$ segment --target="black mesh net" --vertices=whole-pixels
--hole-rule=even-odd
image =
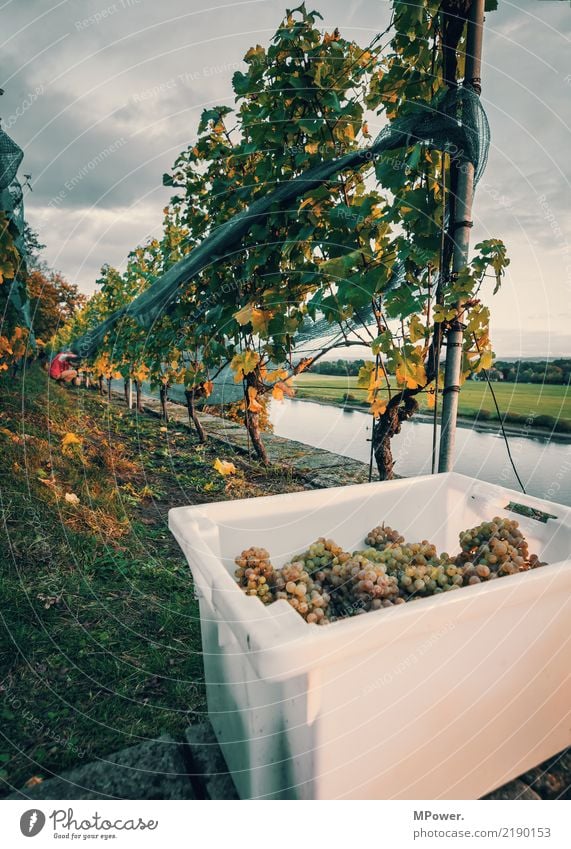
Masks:
[[[144,327],[149,328],[164,314],[175,309],[180,288],[211,264],[230,254],[255,224],[260,222],[277,208],[297,202],[308,192],[317,188],[343,170],[357,170],[374,157],[384,152],[421,143],[446,152],[464,162],[472,162],[477,180],[481,175],[486,163],[490,137],[487,119],[477,95],[470,88],[459,88],[448,91],[429,103],[420,102],[412,104],[408,113],[388,124],[367,150],[355,150],[336,159],[325,161],[299,176],[278,186],[273,192],[255,201],[246,209],[208,235],[188,256],[182,259],[126,307],[115,312],[102,324],[94,328],[74,343],[74,351],[88,357],[100,346],[104,337],[124,315],[129,315]]]
[[[8,220],[8,229],[19,255],[20,262],[14,279],[9,282],[9,291],[8,300],[18,317],[18,323],[30,331],[29,344],[34,345],[34,340],[29,300],[25,281],[26,273],[26,253],[24,207],[22,186],[15,176],[23,158],[22,149],[0,128],[0,209]]]
[[[375,152],[403,147],[409,147],[422,142],[433,148],[447,153],[459,162],[466,161],[471,162],[474,167],[474,181],[478,182],[486,166],[490,141],[490,132],[488,120],[478,95],[470,87],[458,87],[447,91],[429,103],[419,101],[411,105],[409,113],[387,125],[376,138],[371,148]]]
[[[13,181],[23,158],[23,151],[0,127],[0,191],[6,189]]]

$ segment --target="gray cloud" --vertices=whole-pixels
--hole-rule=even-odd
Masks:
[[[33,173],[34,192],[27,197],[28,216],[48,246],[48,259],[90,292],[102,263],[123,264],[128,251],[147,236],[158,232],[169,192],[162,187],[161,174],[170,168],[178,152],[194,140],[201,109],[215,103],[233,104],[231,78],[249,45],[268,42],[288,4],[274,0],[249,0],[203,4],[196,0],[45,0],[10,1],[2,7],[2,65],[0,84],[7,91],[0,104],[5,124],[11,117],[9,131],[25,150],[24,173]],[[493,132],[488,167],[476,197],[474,238],[504,237],[513,261],[503,289],[493,302],[493,328],[520,327],[524,345],[531,316],[541,316],[541,334],[565,333],[567,322],[553,304],[570,302],[571,270],[561,246],[569,231],[569,129],[566,125],[571,85],[567,38],[571,31],[569,3],[501,0],[499,11],[487,15],[483,77],[484,101]],[[322,9],[325,30],[339,26],[343,34],[365,44],[386,25],[390,12],[389,0],[365,0],[350,4],[340,0],[309,4]],[[562,237],[554,237],[553,218],[558,223]]]

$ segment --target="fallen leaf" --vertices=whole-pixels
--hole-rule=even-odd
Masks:
[[[80,499],[79,498],[76,494],[72,493],[65,493],[64,498],[66,502],[75,506],[79,504],[80,503]]]
[[[68,432],[62,439],[61,446],[63,450],[64,450],[73,445],[82,445],[82,439],[72,432]]]
[[[43,778],[39,776],[33,776],[25,782],[25,786],[29,788],[36,786],[42,783],[43,782]]]
[[[234,464],[228,461],[222,461],[217,457],[213,465],[213,468],[222,475],[225,476],[232,474],[236,474],[237,470]]]

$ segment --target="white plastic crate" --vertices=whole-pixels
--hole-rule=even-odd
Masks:
[[[465,799],[478,798],[571,744],[571,509],[453,473],[173,509],[168,524],[188,559],[199,596],[209,715],[241,798]],[[458,551],[458,532],[497,515],[517,518],[533,552],[550,566],[322,626],[309,625],[283,600],[266,607],[256,598],[247,597],[233,580],[234,557],[250,545],[266,547],[278,567],[321,535],[332,538],[346,549],[363,548],[366,531],[385,521],[411,541],[429,539],[441,551]],[[545,524],[504,510],[511,500],[557,515]]]

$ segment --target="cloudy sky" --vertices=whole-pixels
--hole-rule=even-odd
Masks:
[[[32,174],[33,192],[27,195],[27,217],[47,245],[46,259],[86,292],[93,292],[99,268],[105,262],[121,267],[129,250],[158,232],[169,193],[162,186],[162,174],[194,137],[201,109],[212,104],[232,103],[231,78],[246,50],[255,43],[267,44],[283,15],[287,0],[244,0],[213,3],[197,0],[0,0],[0,86],[6,91],[0,102],[3,126],[26,151],[21,173]],[[504,356],[571,354],[571,206],[570,202],[571,4],[566,0],[499,0],[499,11],[487,14],[483,77],[483,101],[493,130],[489,164],[477,192],[474,239],[498,236],[505,240],[512,262],[502,290],[492,301],[494,348]],[[307,4],[323,13],[325,29],[340,28],[344,36],[365,45],[388,23],[389,0],[316,0]]]

